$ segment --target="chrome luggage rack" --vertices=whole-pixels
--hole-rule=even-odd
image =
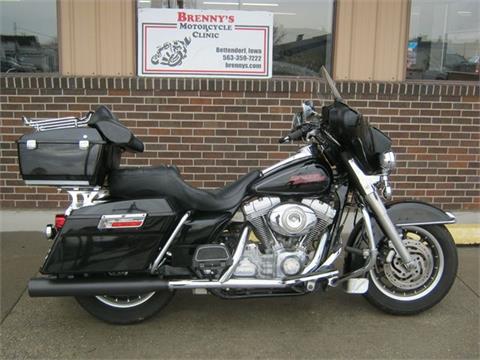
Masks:
[[[90,119],[94,112],[90,112],[85,116],[80,118],[76,117],[50,118],[46,119],[38,118],[29,118],[22,116],[24,124],[33,128],[37,131],[44,131],[65,129],[72,128],[86,127]]]
[[[104,198],[108,197],[109,193],[108,189],[99,186],[81,187],[73,187],[63,186],[58,189],[65,191],[69,194],[70,198],[70,206],[65,210],[65,215],[70,215],[72,211],[83,207],[92,206],[101,203],[105,202]]]

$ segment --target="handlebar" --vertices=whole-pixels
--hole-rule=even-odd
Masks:
[[[299,140],[303,138],[312,130],[318,127],[317,126],[317,125],[310,123],[305,123],[301,125],[297,129],[291,132],[286,136],[282,138],[278,139],[280,144],[287,143],[291,141]]]
[[[304,133],[304,131],[302,127],[288,134],[288,135],[284,137],[279,139],[279,143],[283,144],[284,143],[289,143],[287,142],[298,140],[302,138]]]

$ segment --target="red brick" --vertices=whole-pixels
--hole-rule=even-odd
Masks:
[[[218,91],[204,86],[213,82],[202,80],[202,91],[103,89],[2,89],[0,120],[0,149],[3,163],[0,167],[0,205],[8,207],[51,207],[66,206],[66,195],[57,193],[53,188],[26,187],[19,177],[14,140],[27,129],[19,124],[20,116],[47,116],[80,115],[102,103],[109,104],[124,123],[146,143],[146,153],[134,155],[125,154],[122,164],[132,166],[150,166],[162,164],[174,164],[181,167],[187,181],[197,186],[216,187],[233,180],[249,170],[268,166],[284,158],[297,149],[297,145],[278,145],[277,138],[289,129],[292,113],[300,110],[300,99],[314,98],[309,81],[294,79],[289,94],[280,86],[268,93],[253,87],[250,80],[241,80],[237,91],[237,80],[232,82],[233,91]],[[350,105],[357,108],[376,126],[385,131],[392,137],[397,155],[399,167],[393,177],[396,199],[417,197],[448,209],[480,210],[480,188],[477,184],[480,159],[480,130],[478,97],[469,97],[426,95],[361,93],[361,85],[356,95],[345,96]]]

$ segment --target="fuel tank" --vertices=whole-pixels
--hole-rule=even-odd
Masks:
[[[328,166],[315,159],[309,159],[305,161],[279,168],[277,170],[267,174],[256,182],[252,187],[252,192],[258,195],[295,196],[316,196],[328,193],[330,189],[331,181],[332,177],[331,172]]]

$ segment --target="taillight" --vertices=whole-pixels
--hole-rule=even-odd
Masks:
[[[57,214],[55,217],[55,227],[57,231],[60,231],[63,227],[65,223],[66,219],[66,216],[63,214]]]

